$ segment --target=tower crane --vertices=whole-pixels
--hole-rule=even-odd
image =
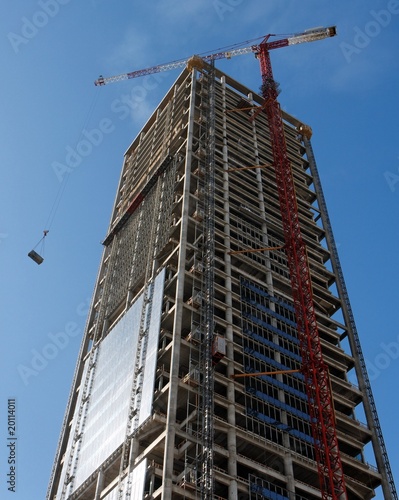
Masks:
[[[94,85],[99,86],[182,67],[187,65],[189,69],[193,67],[203,67],[207,63],[220,59],[226,59],[243,54],[252,53],[259,59],[262,82],[261,89],[264,103],[261,109],[267,115],[270,131],[273,159],[285,242],[284,246],[288,263],[302,359],[302,370],[306,387],[321,494],[323,500],[345,500],[347,496],[335,424],[334,411],[328,369],[323,359],[321,346],[313,300],[311,279],[305,244],[301,234],[294,182],[286,146],[283,121],[280,106],[277,99],[278,91],[273,75],[270,57],[270,50],[325,39],[336,35],[336,28],[333,26],[325,28],[314,28],[283,39],[270,41],[271,35],[265,36],[260,43],[244,47],[239,47],[206,55],[202,57],[197,56],[106,78],[99,76]]]
[[[269,42],[269,38],[276,35],[268,34],[261,43],[244,47],[239,47],[202,56],[195,56],[159,65],[105,78],[100,75],[98,79],[93,83],[97,86],[103,86],[107,84],[113,83],[148,75],[175,69],[189,65],[193,62],[201,64],[201,61],[209,62],[221,59],[229,59],[233,57],[250,53],[258,54],[261,46],[267,46],[267,50],[270,50],[293,45],[320,40],[337,35],[335,26],[324,28],[315,28],[307,30],[302,33],[293,35],[287,38],[276,40]]]

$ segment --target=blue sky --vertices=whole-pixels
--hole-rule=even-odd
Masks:
[[[312,126],[314,133],[312,140],[347,283],[394,474],[399,468],[398,434],[399,324],[397,313],[399,272],[398,244],[399,186],[398,68],[399,2],[395,0],[314,1],[214,0],[111,1],[107,0],[26,0],[22,2],[8,2],[0,19],[0,57],[2,62],[0,84],[1,195],[0,200],[0,330],[1,334],[0,433],[0,497],[21,500],[44,499],[90,300],[102,252],[101,242],[106,234],[125,150],[179,73],[175,71],[142,80],[133,80],[98,88],[92,82],[101,74],[108,76],[163,63],[273,33],[296,33],[315,26],[337,25],[338,38],[273,51],[272,60],[275,77],[281,84],[280,104],[286,111]],[[7,492],[7,398],[17,399],[17,493]],[[217,66],[256,91],[261,81],[257,62],[250,54],[219,62]],[[88,135],[94,143],[68,175],[68,183],[60,184],[67,155]],[[38,266],[26,256],[52,223],[45,245],[43,265]]]

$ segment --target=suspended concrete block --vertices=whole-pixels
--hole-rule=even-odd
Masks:
[[[29,257],[39,265],[43,262],[44,259],[35,251],[33,250],[31,250],[28,254]]]

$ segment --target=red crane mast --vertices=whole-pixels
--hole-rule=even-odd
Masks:
[[[215,53],[203,56],[202,60],[206,62],[248,53],[255,53],[260,62],[262,81],[262,93],[265,100],[262,108],[268,117],[273,157],[285,243],[285,249],[289,270],[302,359],[302,370],[305,380],[317,466],[323,500],[345,500],[347,496],[335,425],[335,417],[328,370],[323,358],[313,299],[311,279],[307,256],[306,247],[301,234],[293,175],[288,157],[281,111],[277,98],[278,93],[272,70],[269,51],[291,45],[319,40],[337,35],[335,27],[311,29],[287,38],[269,42],[271,35],[267,35],[260,44]],[[98,86],[181,67],[191,62],[189,58],[107,78],[101,76],[94,83]],[[199,58],[194,55],[194,65],[198,64]]]
[[[342,500],[347,498],[335,426],[335,421],[328,369],[323,359],[314,306],[311,280],[305,244],[301,234],[293,175],[287,153],[283,123],[280,106],[277,99],[278,93],[272,70],[269,50],[277,47],[266,38],[259,46],[258,58],[260,62],[262,81],[262,93],[265,100],[264,109],[267,115],[269,124],[275,172],[285,243],[285,249],[288,263],[302,357],[302,371],[304,375],[309,405],[316,460],[318,467],[322,499]]]

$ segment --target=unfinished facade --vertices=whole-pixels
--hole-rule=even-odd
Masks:
[[[191,499],[226,499],[317,500],[321,495],[297,331],[266,115],[255,111],[263,99],[218,70],[207,68],[184,70],[126,153],[108,235],[104,241],[104,251],[48,491],[48,500]],[[336,416],[336,428],[348,499],[365,500],[374,497],[374,489],[382,487],[385,499],[395,498],[394,486],[329,222],[307,130],[299,121],[284,113],[286,141],[295,184],[302,235],[307,248],[318,327],[325,362],[329,369]],[[354,411],[359,405],[367,423],[358,422]]]

